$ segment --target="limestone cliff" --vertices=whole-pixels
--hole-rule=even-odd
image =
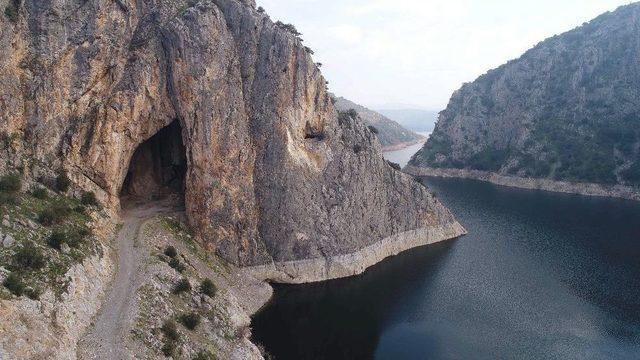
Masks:
[[[187,217],[199,243],[232,263],[245,266],[310,259],[326,259],[355,252],[386,239],[418,229],[449,227],[450,231],[411,243],[415,245],[460,235],[464,230],[426,188],[386,164],[372,132],[357,119],[337,116],[321,74],[292,27],[272,21],[249,0],[142,0],[74,0],[68,1],[0,0],[5,12],[0,18],[0,130],[3,134],[5,159],[0,170],[20,169],[26,178],[67,171],[76,188],[95,192],[106,207],[117,212],[122,195],[168,186],[184,191]],[[172,134],[176,136],[167,148],[156,144]],[[141,169],[155,172],[140,178]],[[156,155],[157,160],[143,160]]]
[[[636,3],[602,15],[578,28],[540,43],[521,57],[485,74],[454,93],[446,109],[441,113],[434,133],[421,151],[415,155],[409,164],[409,172],[426,173],[418,168],[460,169],[467,170],[467,176],[476,177],[472,172],[485,172],[479,177],[490,178],[492,173],[503,177],[532,178],[562,182],[601,184],[597,190],[573,186],[572,192],[607,194],[633,198],[633,188],[640,186],[640,105],[637,100],[640,93],[640,75],[638,64],[640,57],[640,44],[637,40],[640,26],[640,4]],[[559,183],[555,185],[550,182],[539,183],[540,187],[552,190],[567,191],[571,186]],[[612,186],[628,188],[613,191]],[[462,173],[453,171],[450,175]],[[525,187],[535,186],[527,183]]]
[[[390,119],[382,114],[355,103],[343,97],[335,97],[334,104],[336,109],[343,112],[351,110],[355,110],[365,123],[369,126],[373,126],[378,132],[377,137],[381,144],[383,151],[389,151],[406,147],[417,143],[424,140],[425,137],[405,128],[398,123]]]

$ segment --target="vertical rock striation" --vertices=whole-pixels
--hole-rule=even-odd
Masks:
[[[36,176],[47,169],[66,170],[78,188],[94,191],[109,208],[118,209],[122,187],[137,147],[177,120],[185,153],[185,202],[188,218],[199,242],[228,261],[245,267],[308,259],[322,260],[355,252],[396,235],[412,231],[446,226],[456,230],[422,237],[422,243],[461,235],[464,230],[426,188],[385,164],[373,134],[357,119],[336,116],[324,79],[300,40],[289,28],[256,11],[253,1],[225,0],[59,1],[3,0],[0,5],[15,8],[15,16],[0,16],[0,132],[5,133],[7,161],[0,168],[21,167],[27,176]]]

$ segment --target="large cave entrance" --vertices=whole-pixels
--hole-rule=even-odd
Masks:
[[[126,176],[120,192],[121,202],[125,203],[156,200],[172,197],[179,202],[184,203],[185,177],[187,166],[185,149],[182,139],[180,123],[176,120],[161,130],[138,147],[132,156]]]

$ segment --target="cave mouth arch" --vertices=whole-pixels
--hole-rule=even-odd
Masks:
[[[160,130],[150,138],[138,146],[131,158],[125,179],[122,185],[120,193],[121,204],[126,203],[157,200],[167,198],[172,198],[184,205],[185,180],[187,167],[186,152],[182,139],[182,130],[178,120],[174,120],[172,123]]]

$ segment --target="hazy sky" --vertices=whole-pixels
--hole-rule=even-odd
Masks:
[[[517,57],[543,39],[569,30],[601,14],[634,1],[612,0],[539,0],[535,1],[509,0],[257,0],[258,4],[264,7],[272,19],[294,24],[302,34],[306,44],[315,51],[314,60],[324,64],[322,70],[329,83],[329,89],[333,92],[365,105],[376,107],[396,107],[400,103],[439,111],[445,107],[453,91],[487,71]]]

